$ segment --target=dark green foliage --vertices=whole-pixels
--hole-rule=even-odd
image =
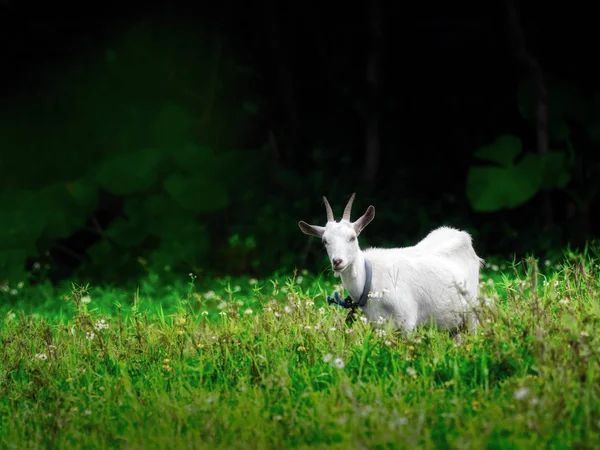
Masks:
[[[240,126],[257,107],[246,113],[243,98],[236,97],[240,79],[230,58],[224,56],[221,41],[191,28],[153,27],[143,24],[125,33],[107,49],[100,49],[89,59],[46,78],[44,89],[14,98],[10,114],[1,114],[0,146],[7,151],[0,167],[0,261],[1,279],[23,280],[26,259],[36,257],[78,232],[94,233],[96,241],[79,257],[83,262],[89,257],[91,273],[114,279],[142,268],[177,267],[187,272],[198,269],[207,263],[211,245],[226,244],[229,231],[223,221],[216,230],[210,228],[208,214],[225,213],[230,205],[239,198],[245,175],[261,162],[262,152],[232,150],[241,139]],[[111,212],[107,223],[99,224],[97,214],[105,210]]]
[[[590,101],[572,84],[547,76],[545,82],[547,91],[548,119],[548,136],[550,149],[545,153],[534,152],[533,148],[521,155],[522,143],[519,137],[512,135],[499,136],[491,145],[479,149],[475,154],[477,158],[494,163],[493,166],[471,166],[467,178],[466,192],[470,203],[474,211],[489,212],[515,208],[528,202],[541,190],[566,190],[573,177],[573,171],[577,155],[573,146],[572,128],[580,127],[585,130],[591,141],[596,142],[600,139],[600,133],[597,132],[600,121],[600,104],[597,100],[598,94]],[[527,78],[520,83],[518,91],[519,111],[524,119],[528,121],[535,127],[536,89],[531,79]]]
[[[522,142],[518,137],[511,135],[499,136],[490,146],[481,148],[474,155],[480,159],[494,163],[494,166],[474,166],[470,168],[467,180],[467,195],[472,206],[476,211],[491,212],[506,208],[514,208],[527,202],[541,189],[565,188],[571,178],[564,152],[551,151],[546,154],[526,153],[519,160],[515,161],[522,151]]]

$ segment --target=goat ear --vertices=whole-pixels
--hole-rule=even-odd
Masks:
[[[310,235],[318,237],[322,237],[325,230],[325,227],[318,226],[314,225],[311,225],[301,220],[298,224],[302,232],[308,235]]]
[[[358,236],[362,230],[374,219],[375,215],[375,210],[374,206],[370,205],[367,209],[364,215],[355,221],[353,225],[356,233]]]

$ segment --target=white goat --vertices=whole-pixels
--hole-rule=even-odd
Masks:
[[[336,222],[327,199],[323,197],[327,214],[327,224],[323,227],[300,221],[298,225],[305,234],[321,237],[336,276],[341,276],[342,282],[349,295],[345,301],[341,301],[336,292],[336,303],[347,308],[359,306],[368,319],[377,323],[391,318],[396,328],[409,333],[421,324],[433,324],[441,329],[456,330],[466,325],[473,333],[477,326],[477,318],[474,309],[478,300],[479,272],[482,262],[473,249],[471,236],[467,232],[443,226],[432,231],[414,247],[388,249],[374,248],[361,251],[357,239],[362,230],[374,219],[375,209],[372,205],[367,208],[366,213],[354,222],[350,222],[351,209],[355,194],[352,195],[345,208],[342,219]]]

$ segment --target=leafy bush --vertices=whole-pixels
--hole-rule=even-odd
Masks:
[[[0,271],[2,279],[23,280],[27,258],[40,258],[47,250],[60,248],[60,241],[82,232],[93,233],[96,243],[84,249],[88,272],[113,279],[140,269],[139,261],[145,261],[144,266],[158,267],[184,265],[188,272],[207,262],[212,239],[207,216],[229,208],[239,194],[241,181],[252,181],[252,171],[262,163],[263,151],[232,150],[241,139],[242,126],[249,118],[240,99],[234,98],[241,79],[230,56],[224,56],[221,41],[188,29],[153,28],[146,23],[125,33],[104,54],[96,49],[94,57],[44,80],[40,91],[13,98],[15,108],[3,114],[0,147],[7,151],[0,170],[4,184],[0,188]],[[97,216],[108,210],[108,218],[101,225]],[[220,86],[227,81],[227,91]]]

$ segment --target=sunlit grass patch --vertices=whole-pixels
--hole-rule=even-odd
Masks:
[[[409,336],[400,335],[388,327],[373,328],[358,317],[350,326],[346,321],[347,310],[323,304],[323,297],[339,286],[331,281],[305,273],[271,280],[231,279],[200,282],[193,277],[177,285],[161,287],[157,280],[142,282],[137,292],[74,285],[68,292],[51,291],[49,287],[19,292],[22,297],[46,296],[39,316],[13,306],[4,309],[0,334],[0,436],[2,447],[104,448],[111,445],[132,448],[195,448],[378,447],[450,448],[515,447],[588,447],[600,437],[600,341],[598,337],[600,272],[597,262],[588,257],[569,257],[557,267],[540,266],[532,259],[494,271],[490,266],[482,278],[479,333],[458,338],[435,329],[421,328]],[[52,305],[60,314],[52,316]]]

